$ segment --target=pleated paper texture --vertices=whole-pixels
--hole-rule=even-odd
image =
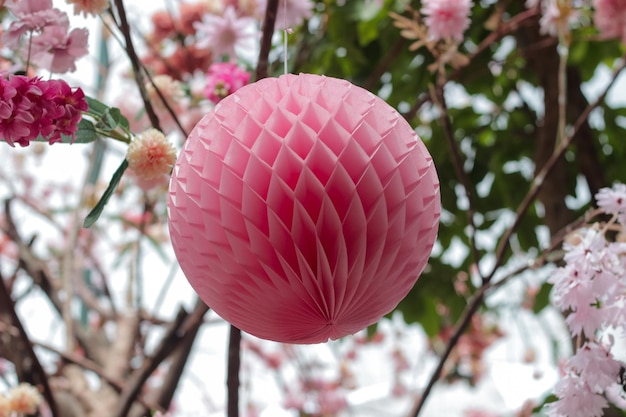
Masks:
[[[303,74],[264,79],[243,88],[223,100],[196,125],[185,144],[174,169],[168,201],[170,237],[180,266],[193,288],[214,311],[240,329],[261,338],[290,343],[319,343],[354,333],[378,321],[404,298],[424,269],[436,238],[440,209],[439,183],[431,156],[408,123],[389,105],[369,92],[346,81],[324,76]]]

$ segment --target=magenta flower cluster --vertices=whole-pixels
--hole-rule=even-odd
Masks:
[[[12,75],[7,78],[0,78],[0,139],[8,143],[12,146],[16,143],[22,146],[27,146],[32,141],[40,137],[46,140],[51,144],[62,140],[62,135],[75,138],[78,123],[81,119],[83,111],[88,111],[88,106],[83,92],[80,88],[72,89],[64,80],[45,80],[23,76]]]
[[[227,62],[212,64],[209,68],[206,78],[205,95],[211,101],[216,104],[227,96],[233,93],[248,83],[250,78],[250,73],[238,67],[236,64]]]

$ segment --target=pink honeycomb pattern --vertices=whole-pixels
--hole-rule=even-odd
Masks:
[[[436,238],[440,212],[439,182],[431,156],[408,123],[390,106],[370,92],[341,79],[307,74],[287,75],[250,84],[220,102],[192,131],[178,159],[170,185],[168,205],[171,240],[180,266],[194,289],[211,308],[229,322],[252,335],[271,340],[294,343],[319,343],[357,332],[380,319],[404,298],[424,269]]]

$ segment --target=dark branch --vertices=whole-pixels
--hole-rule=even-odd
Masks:
[[[262,36],[258,61],[255,76],[257,81],[268,76],[269,58],[269,53],[271,49],[272,37],[274,32],[279,0],[268,0],[262,31]]]

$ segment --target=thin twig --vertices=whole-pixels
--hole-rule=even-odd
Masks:
[[[56,354],[65,361],[79,366],[84,369],[92,372],[96,374],[104,381],[110,385],[118,393],[124,389],[125,385],[125,381],[107,375],[103,370],[101,366],[87,358],[59,350],[53,346],[41,341],[35,341],[34,344],[44,349]],[[137,399],[143,406],[149,409],[164,411],[158,404],[151,403],[141,396],[140,395]]]
[[[510,19],[504,22],[494,31],[489,34],[476,48],[469,56],[468,64],[455,69],[447,78],[448,81],[458,80],[472,61],[489,48],[493,44],[520,27],[523,23],[537,15],[538,10],[534,9],[529,9],[516,15]],[[423,94],[418,97],[416,101],[406,113],[402,115],[408,120],[412,119],[426,102],[430,101],[430,96],[427,94]]]
[[[119,18],[119,22],[114,19],[124,37],[125,43],[125,48],[128,56],[131,62],[136,83],[139,89],[145,108],[147,114],[153,127],[158,130],[162,131],[158,117],[150,100],[146,89],[140,62],[135,50],[132,39],[129,25],[127,19],[123,0],[114,0],[116,10]]]
[[[519,227],[530,206],[537,196],[543,185],[546,177],[550,174],[556,163],[563,155],[573,140],[576,135],[587,119],[590,113],[602,103],[619,75],[626,67],[626,53],[621,57],[621,63],[614,71],[611,80],[602,93],[594,102],[588,105],[578,118],[573,127],[564,140],[555,149],[553,153],[545,164],[535,176],[530,188],[517,210],[515,219],[513,223],[505,232],[500,240],[496,249],[496,260],[492,270],[487,278],[491,278],[502,263],[510,243],[510,239]]]
[[[133,403],[136,399],[145,383],[152,374],[163,361],[190,335],[196,336],[200,323],[203,323],[203,318],[208,309],[204,303],[198,302],[191,315],[181,308],[164,336],[159,344],[151,355],[145,358],[141,367],[133,372],[129,379],[128,383],[121,394],[118,403],[118,407],[113,415],[115,417],[126,417]]]
[[[476,243],[476,226],[474,218],[475,212],[475,206],[471,184],[470,180],[464,168],[464,161],[457,143],[454,137],[454,133],[444,94],[444,82],[432,92],[432,101],[436,104],[440,111],[440,117],[444,132],[452,155],[453,165],[456,177],[462,185],[468,202],[467,217],[467,221],[470,228],[468,235],[475,264],[478,265],[480,260],[480,255]],[[478,268],[478,275],[483,276]]]

